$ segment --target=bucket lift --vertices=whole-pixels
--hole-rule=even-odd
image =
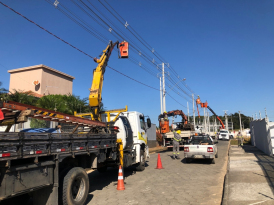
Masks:
[[[122,58],[128,58],[128,42],[124,41],[119,44],[120,56]]]

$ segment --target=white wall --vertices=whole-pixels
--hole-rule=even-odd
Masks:
[[[272,156],[273,156],[274,150],[274,122],[268,122],[268,120],[264,119],[260,120],[257,120],[253,121],[250,123],[251,139],[251,143],[266,154]]]

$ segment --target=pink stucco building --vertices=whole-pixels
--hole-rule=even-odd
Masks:
[[[44,95],[55,94],[72,94],[73,79],[75,79],[74,77],[49,67],[41,64],[42,65],[38,65],[21,68],[10,70],[7,71],[10,73],[10,80],[9,91],[13,91],[14,89],[25,92],[30,91],[37,94],[39,97]]]

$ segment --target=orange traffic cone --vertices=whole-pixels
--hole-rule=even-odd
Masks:
[[[164,169],[162,166],[161,157],[160,159],[160,154],[158,154],[157,167],[154,169]]]
[[[122,168],[120,164],[119,168],[118,177],[117,190],[125,190],[124,182]]]

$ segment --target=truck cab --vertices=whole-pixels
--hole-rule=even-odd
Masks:
[[[224,129],[220,129],[219,138],[220,139],[225,140],[229,140],[230,139],[228,130]]]
[[[117,139],[121,139],[123,143],[124,157],[127,158],[127,153],[136,152],[136,157],[132,162],[133,164],[142,165],[141,169],[144,169],[145,162],[149,154],[149,149],[147,143],[148,138],[147,137],[147,130],[151,127],[151,123],[149,118],[147,118],[147,123],[143,114],[139,112],[135,111],[130,111],[128,112],[122,112],[117,119],[113,125],[119,127],[119,131],[117,134]],[[117,113],[113,113],[109,115],[111,122],[117,115]],[[102,121],[105,122],[107,121],[107,116],[102,114]],[[125,166],[132,164],[128,161]],[[127,159],[130,160],[132,159]]]

